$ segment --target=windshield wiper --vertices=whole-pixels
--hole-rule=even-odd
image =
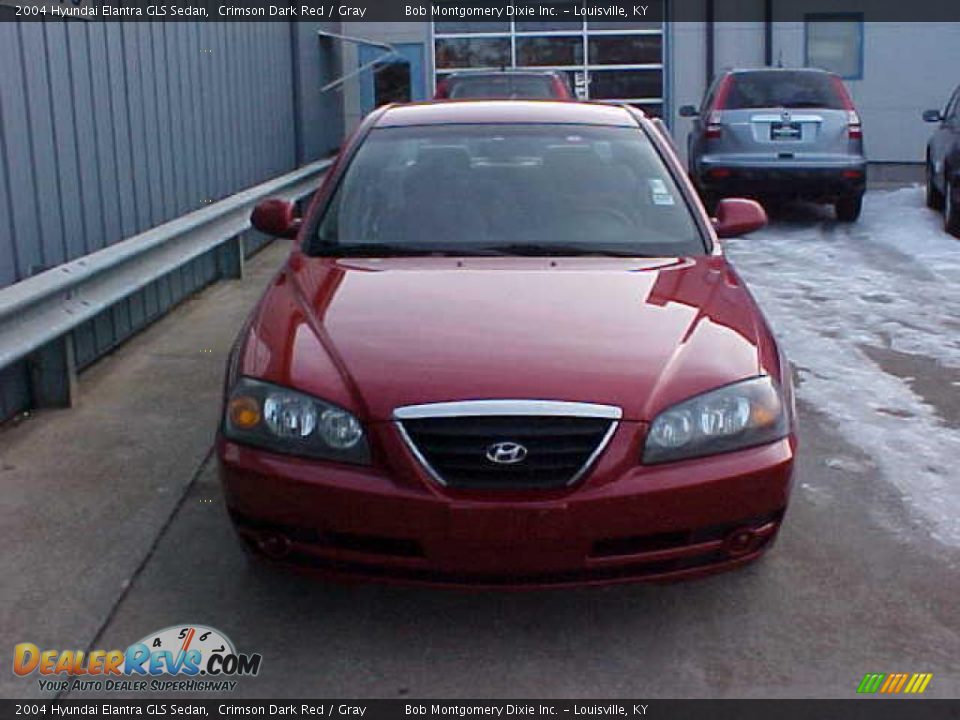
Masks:
[[[448,248],[425,246],[377,243],[350,243],[346,244],[319,244],[314,247],[317,255],[333,257],[368,257],[429,256],[457,257],[464,256],[491,255],[498,254],[485,249],[465,248]]]
[[[621,250],[599,247],[557,243],[553,244],[537,243],[514,243],[484,247],[484,249],[504,254],[526,256],[576,257],[587,256],[614,257],[648,257],[648,255],[628,250]]]

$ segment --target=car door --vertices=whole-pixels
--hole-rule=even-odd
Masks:
[[[952,107],[945,121],[943,130],[945,145],[945,167],[950,169],[955,177],[960,171],[960,87],[954,95]]]
[[[960,155],[960,88],[957,88],[950,100],[943,114],[943,119],[931,138],[930,145],[930,154],[934,178],[939,189],[944,190],[945,164],[950,157],[952,167],[956,169]]]

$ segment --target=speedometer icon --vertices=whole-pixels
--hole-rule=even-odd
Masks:
[[[202,661],[196,665],[202,667],[206,666],[206,662],[213,654],[236,655],[236,651],[232,642],[225,634],[214,628],[208,626],[195,624],[182,624],[168,627],[157,632],[149,634],[139,641],[152,652],[170,652],[173,658],[184,657],[189,651],[199,651]]]

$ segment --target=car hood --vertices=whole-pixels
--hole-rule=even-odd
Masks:
[[[266,295],[251,326],[240,372],[296,388],[347,406],[369,420],[388,420],[397,406],[472,399],[530,399],[576,401],[621,406],[625,419],[650,420],[662,408],[711,388],[760,374],[777,357],[764,322],[747,290],[721,256],[656,261],[597,258],[415,258],[343,260],[301,258],[280,275]]]

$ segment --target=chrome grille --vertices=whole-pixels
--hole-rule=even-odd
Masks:
[[[459,489],[507,490],[562,488],[573,484],[584,475],[602,451],[616,427],[620,408],[580,404],[515,401],[477,401],[398,409],[395,415],[400,431],[415,454],[434,478],[443,485]]]

